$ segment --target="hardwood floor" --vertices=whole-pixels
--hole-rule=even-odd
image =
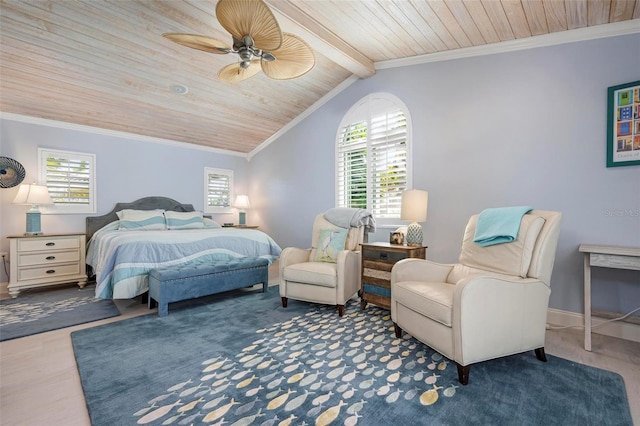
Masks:
[[[4,426],[45,426],[84,426],[90,424],[69,335],[73,331],[150,313],[145,306],[134,300],[117,300],[117,304],[123,315],[96,322],[12,340],[0,343],[0,424]],[[568,329],[559,331],[547,330],[546,353],[619,373],[624,379],[634,424],[640,426],[640,343],[594,334],[592,353],[583,350],[583,333],[579,330]]]

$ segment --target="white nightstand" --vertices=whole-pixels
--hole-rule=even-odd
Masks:
[[[25,289],[59,284],[77,281],[79,287],[83,288],[87,282],[85,259],[85,250],[86,245],[85,234],[76,233],[68,234],[44,234],[31,236],[23,235],[8,236],[10,243],[10,281],[7,289],[12,298],[16,298],[21,290]]]

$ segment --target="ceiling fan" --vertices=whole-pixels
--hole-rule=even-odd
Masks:
[[[272,12],[262,0],[219,0],[216,6],[216,16],[223,28],[229,32],[234,40],[232,46],[216,39],[200,35],[180,33],[166,33],[162,36],[181,45],[215,54],[226,54],[233,53],[238,55],[238,62],[224,67],[218,72],[218,79],[231,83],[245,80],[262,71],[270,78],[278,80],[286,80],[300,77],[310,71],[315,66],[315,57],[309,45],[295,35],[281,32],[279,25]]]

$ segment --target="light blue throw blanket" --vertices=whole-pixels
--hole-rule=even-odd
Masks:
[[[485,247],[498,244],[511,242],[515,240],[517,236],[523,215],[532,210],[532,208],[527,206],[517,206],[513,207],[491,208],[483,210],[478,217],[475,234],[473,241],[481,246]]]
[[[324,214],[325,219],[335,225],[344,228],[365,226],[366,233],[375,232],[376,228],[375,219],[370,212],[364,209],[338,207],[340,208],[334,208],[327,210]]]

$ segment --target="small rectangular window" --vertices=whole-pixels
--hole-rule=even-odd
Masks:
[[[223,169],[205,168],[204,175],[204,192],[205,202],[204,213],[232,213],[233,211],[231,203],[233,199],[233,171]]]
[[[97,160],[94,154],[90,154],[39,148],[38,150],[40,183],[47,186],[54,205],[50,206],[42,206],[41,211],[46,214],[85,214],[96,213],[95,165]]]

